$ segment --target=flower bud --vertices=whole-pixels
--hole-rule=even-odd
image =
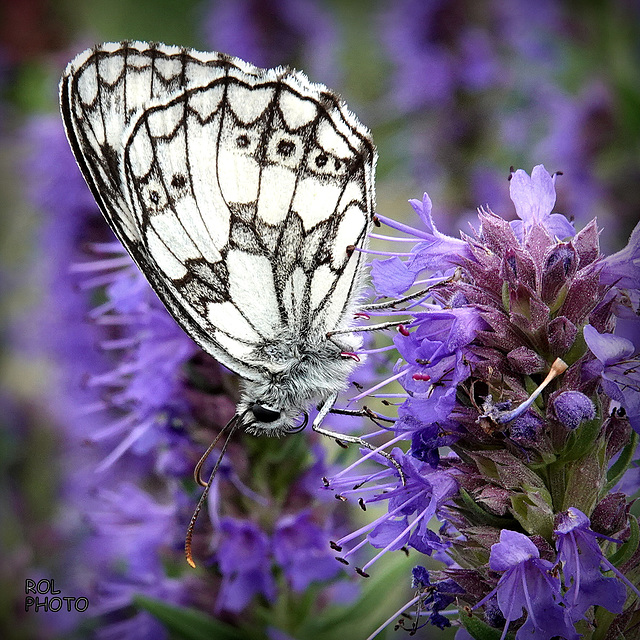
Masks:
[[[614,535],[626,527],[628,518],[628,513],[632,503],[627,502],[627,497],[625,493],[618,492],[606,495],[596,506],[591,515],[591,522],[592,528],[595,532],[610,536]]]
[[[594,404],[587,396],[580,392],[576,391],[567,391],[558,395],[553,402],[553,406],[556,417],[567,428],[572,430],[578,428],[583,421],[593,419],[596,413]]]
[[[561,288],[572,278],[576,271],[578,262],[576,252],[571,244],[560,243],[554,246],[546,257],[544,269],[542,276],[542,299],[548,303],[552,303],[555,299]]]

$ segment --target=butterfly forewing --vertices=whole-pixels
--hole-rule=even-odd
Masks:
[[[61,84],[62,112],[70,141],[83,173],[107,220],[177,321],[206,351],[247,379],[259,379],[270,366],[264,346],[278,341],[283,334],[324,337],[328,331],[349,325],[362,277],[362,255],[346,251],[348,245],[364,246],[374,207],[373,182],[375,151],[368,132],[327,87],[310,83],[303,74],[283,69],[263,70],[224,55],[142,43],[107,44],[79,55],[67,68]]]

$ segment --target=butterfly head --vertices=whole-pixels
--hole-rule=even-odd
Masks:
[[[240,418],[240,424],[249,433],[279,437],[288,434],[300,431],[307,425],[308,419],[307,413],[298,407],[294,408],[280,402],[274,402],[265,398],[255,399],[258,397],[245,395],[239,404],[237,410],[237,414]]]
[[[308,422],[308,415],[305,411],[281,409],[259,402],[254,402],[250,404],[248,411],[244,413],[242,420],[246,429],[251,432],[258,434],[262,434],[278,436],[297,432],[305,428]]]

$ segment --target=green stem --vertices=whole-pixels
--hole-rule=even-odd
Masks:
[[[566,486],[566,466],[564,462],[554,462],[547,467],[547,487],[551,496],[552,501],[552,505],[554,512],[561,511],[564,507],[564,502]]]

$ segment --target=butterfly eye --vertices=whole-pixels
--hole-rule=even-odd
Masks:
[[[276,420],[281,416],[280,412],[263,406],[257,403],[254,403],[251,409],[254,416],[258,421],[267,423],[272,422]]]

